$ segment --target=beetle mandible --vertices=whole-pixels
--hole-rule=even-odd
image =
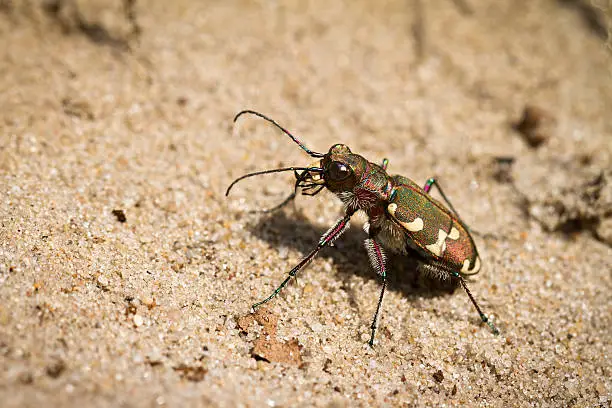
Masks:
[[[388,160],[384,159],[381,165],[370,162],[362,156],[352,153],[348,146],[341,144],[334,144],[326,154],[314,152],[274,120],[256,111],[244,110],[235,115],[234,122],[244,114],[256,115],[277,127],[309,155],[317,160],[307,167],[290,167],[254,172],[239,177],[230,184],[226,192],[226,197],[234,185],[241,180],[257,175],[289,171],[293,171],[296,178],[293,192],[280,204],[263,212],[270,212],[282,207],[293,200],[299,191],[305,195],[315,195],[326,188],[340,198],[345,208],[345,215],[323,234],[315,248],[290,271],[287,277],[270,296],[251,306],[255,309],[273,299],[303,267],[307,265],[323,248],[333,243],[349,226],[350,218],[358,211],[363,211],[369,219],[364,228],[368,235],[365,244],[372,266],[381,279],[382,286],[372,323],[369,345],[373,346],[379,316],[387,283],[386,251],[416,256],[421,270],[439,279],[456,279],[464,289],[483,322],[487,324],[495,335],[501,333],[479,306],[469,289],[464,277],[478,273],[482,263],[468,227],[461,219],[436,180],[432,178],[428,179],[423,188],[408,178],[399,175],[389,176],[386,171]],[[450,209],[428,194],[434,185]]]

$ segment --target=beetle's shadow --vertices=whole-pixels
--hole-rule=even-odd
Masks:
[[[273,216],[261,218],[256,224],[249,226],[250,231],[257,237],[266,241],[275,247],[291,247],[305,255],[315,248],[320,238],[327,230],[313,224],[297,211],[293,214],[289,211],[277,211]],[[417,259],[410,256],[388,254],[387,270],[388,282],[387,289],[393,291],[401,291],[403,295],[412,300],[423,297],[428,298],[448,295],[453,293],[458,286],[455,281],[444,281],[432,278],[421,273],[417,269]],[[351,276],[355,275],[380,282],[380,278],[371,266],[367,253],[364,247],[364,241],[367,237],[365,232],[353,226],[336,241],[334,247],[322,249],[317,257],[328,257],[332,259],[350,297],[350,302],[354,307],[357,303],[348,283]],[[295,265],[287,264],[285,269],[288,271]],[[379,294],[378,290],[371,295],[377,298]],[[291,214],[290,218],[287,213]]]

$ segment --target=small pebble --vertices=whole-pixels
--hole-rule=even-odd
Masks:
[[[103,275],[99,275],[97,279],[97,283],[100,287],[105,288],[108,286],[108,282],[107,278]]]
[[[133,322],[136,327],[140,327],[144,322],[143,318],[141,315],[137,314],[136,313],[133,317]]]

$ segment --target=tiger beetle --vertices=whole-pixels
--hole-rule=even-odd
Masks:
[[[243,115],[250,114],[259,117],[272,124],[290,138],[303,150],[317,160],[307,167],[288,167],[254,172],[239,177],[230,184],[226,192],[226,197],[236,183],[246,178],[264,174],[293,171],[296,179],[293,191],[285,200],[275,207],[262,212],[270,212],[281,208],[293,200],[299,191],[304,195],[314,196],[325,188],[338,196],[345,206],[345,215],[321,236],[316,247],[291,270],[286,278],[271,295],[252,306],[254,310],[277,296],[290,280],[325,247],[332,244],[349,226],[350,218],[358,211],[363,211],[369,217],[364,229],[368,235],[365,244],[371,264],[382,281],[382,287],[371,326],[369,345],[373,346],[379,316],[387,283],[386,251],[402,254],[409,254],[417,258],[419,270],[439,279],[456,279],[467,294],[483,322],[497,335],[499,331],[482,310],[471,293],[464,278],[479,272],[481,263],[474,241],[467,226],[461,219],[434,177],[429,179],[422,188],[408,178],[398,175],[391,176],[387,174],[388,159],[384,159],[380,165],[370,162],[360,155],[352,153],[348,146],[335,143],[326,154],[314,152],[274,120],[256,111],[244,110],[235,115],[234,122]],[[450,210],[429,194],[433,186],[437,188]]]

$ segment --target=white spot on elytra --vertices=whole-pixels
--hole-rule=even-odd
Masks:
[[[450,233],[448,234],[448,238],[453,240],[457,240],[460,236],[460,234],[458,230],[454,227],[452,227]]]
[[[461,272],[465,272],[469,271],[470,261],[469,259],[465,259],[463,263],[463,265],[461,269]]]
[[[408,223],[404,222],[399,223],[406,228],[408,230],[412,232],[417,232],[423,230],[424,226],[424,224],[423,220],[419,217],[416,218],[411,222]]]
[[[388,205],[388,209],[389,213],[406,229],[411,232],[417,232],[423,230],[424,226],[423,220],[419,217],[415,218],[412,222],[403,222],[399,220],[395,217],[395,213],[397,209],[397,204],[393,203]]]
[[[446,248],[446,243],[445,241],[448,235],[446,232],[441,229],[440,229],[438,234],[438,238],[436,242],[434,244],[426,245],[426,248],[432,253],[437,256],[441,256],[441,255],[444,251]]]

